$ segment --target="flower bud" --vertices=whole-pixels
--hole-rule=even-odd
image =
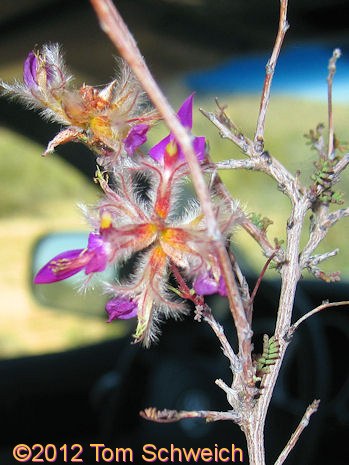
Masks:
[[[126,297],[116,297],[107,302],[106,307],[106,311],[108,315],[108,323],[116,319],[129,319],[137,316],[138,305],[134,300]]]

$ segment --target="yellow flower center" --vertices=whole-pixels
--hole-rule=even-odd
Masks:
[[[112,219],[111,215],[107,212],[104,212],[101,217],[100,224],[100,229],[103,230],[108,229],[112,224]]]
[[[167,145],[165,151],[166,149],[166,155],[169,155],[167,156],[172,157],[177,156],[178,152],[178,147],[176,142],[174,141],[170,141]]]

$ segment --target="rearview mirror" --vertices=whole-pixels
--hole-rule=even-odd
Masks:
[[[98,316],[105,317],[103,310],[108,297],[104,295],[100,283],[104,279],[109,281],[116,277],[116,269],[112,267],[107,268],[104,272],[98,273],[100,280],[93,280],[93,286],[96,291],[76,292],[84,281],[85,276],[84,270],[65,280],[49,284],[34,284],[33,279],[37,272],[51,259],[63,251],[75,249],[82,249],[86,247],[88,242],[88,232],[59,232],[57,233],[50,233],[41,237],[34,246],[32,256],[31,273],[32,271],[32,290],[34,296],[42,305],[63,310],[81,313],[87,316]],[[97,291],[100,286],[100,292]]]

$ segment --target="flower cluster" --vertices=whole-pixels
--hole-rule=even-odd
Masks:
[[[58,44],[44,45],[41,50],[30,52],[24,63],[23,83],[17,82],[13,84],[1,83],[4,93],[17,96],[31,107],[41,110],[43,115],[49,119],[60,123],[66,126],[48,145],[45,155],[51,152],[59,145],[73,141],[85,143],[99,157],[98,161],[101,165],[110,167],[125,151],[129,152],[145,141],[144,137],[147,129],[159,119],[157,113],[150,107],[147,97],[130,69],[124,61],[119,60],[118,76],[105,87],[95,87],[84,84],[78,88],[73,85],[73,77],[69,75]],[[131,141],[124,143],[130,133]]]
[[[179,143],[171,133],[147,151],[141,148],[147,140],[147,133],[157,119],[156,112],[145,105],[146,97],[128,68],[123,65],[122,76],[101,90],[84,84],[78,91],[72,87],[57,46],[46,46],[39,52],[31,52],[24,63],[24,83],[3,86],[7,92],[15,92],[43,110],[46,115],[62,122],[69,127],[58,134],[48,147],[49,151],[59,144],[72,140],[82,141],[98,154],[98,163],[103,167],[97,169],[96,180],[104,193],[100,201],[89,213],[93,228],[86,248],[63,252],[50,260],[36,275],[35,284],[49,283],[65,279],[83,270],[88,279],[110,265],[131,262],[135,271],[123,282],[105,283],[106,290],[112,295],[106,306],[108,321],[138,317],[135,339],[147,345],[156,337],[157,322],[163,317],[177,317],[188,312],[187,300],[197,301],[205,295],[217,293],[226,295],[225,283],[215,251],[207,235],[207,226],[199,204],[193,200],[181,206],[179,200],[183,182],[188,177],[188,167]],[[234,208],[212,193],[217,219],[222,233],[227,239],[237,221]],[[191,133],[193,98],[192,94],[184,102],[178,112],[178,117],[183,126]],[[206,138],[192,136],[193,148],[200,163],[206,166]]]

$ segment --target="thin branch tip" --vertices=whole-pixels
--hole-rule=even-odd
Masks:
[[[349,300],[347,301],[330,302],[325,300],[325,301],[321,302],[323,303],[312,310],[308,312],[296,321],[289,329],[286,335],[286,339],[290,338],[301,324],[310,317],[319,312],[326,309],[334,307],[344,306],[348,306],[349,304]]]
[[[315,399],[307,408],[302,418],[293,434],[291,436],[285,447],[279,456],[274,465],[282,465],[298,441],[303,431],[308,425],[311,417],[318,409],[320,402],[320,400]]]

